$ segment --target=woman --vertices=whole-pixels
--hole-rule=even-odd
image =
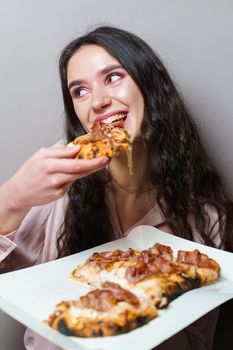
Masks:
[[[100,119],[106,122],[113,122],[123,114],[125,129],[130,133],[133,146],[133,175],[129,174],[126,159],[123,155],[110,161],[104,158],[89,160],[78,160],[73,158],[78,153],[79,147],[70,149],[61,144],[49,149],[42,149],[31,157],[0,189],[0,224],[2,253],[2,271],[7,271],[54,259],[77,252],[126,235],[134,227],[140,224],[148,224],[187,239],[203,243],[214,247],[232,250],[232,224],[230,212],[231,206],[214,166],[202,146],[198,132],[184,104],[160,59],[146,43],[131,33],[112,27],[100,27],[88,34],[73,41],[63,50],[60,60],[60,72],[66,119],[66,144],[79,135],[88,132],[95,121]],[[217,311],[213,311],[157,348],[202,349],[210,349],[217,317]],[[58,349],[28,330],[25,341],[27,349]]]

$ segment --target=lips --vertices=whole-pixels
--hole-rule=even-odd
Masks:
[[[122,121],[124,122],[127,117],[127,114],[125,113],[118,113],[120,114],[113,115],[107,118],[101,120],[101,123],[106,124],[112,124],[116,122]]]

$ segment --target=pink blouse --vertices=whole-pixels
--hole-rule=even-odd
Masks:
[[[23,221],[17,230],[7,235],[0,236],[0,271],[3,272],[11,271],[56,259],[57,252],[56,248],[56,244],[58,232],[63,222],[64,214],[67,201],[67,195],[58,200],[49,204],[32,208]],[[214,310],[203,317],[156,348],[159,350],[168,350],[172,348],[182,350],[210,350],[212,347],[212,341],[218,315],[218,310]],[[60,348],[27,328],[24,339],[26,350],[61,350]],[[140,225],[150,225],[156,227],[168,233],[172,233],[166,223],[159,207],[156,205],[130,229]],[[127,232],[121,232],[121,228],[112,194],[110,190],[108,201],[113,229],[116,237],[121,237],[128,234],[129,230]],[[217,214],[213,211],[209,209],[213,226],[212,235],[218,229],[217,220]],[[196,242],[202,243],[199,235],[194,232]]]

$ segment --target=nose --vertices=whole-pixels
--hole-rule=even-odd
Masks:
[[[92,90],[92,102],[91,100],[92,105],[92,109],[95,111],[103,110],[111,104],[111,98],[106,88],[104,87],[99,87],[99,86]]]

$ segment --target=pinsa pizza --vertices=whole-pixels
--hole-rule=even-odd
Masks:
[[[76,145],[80,145],[82,147],[77,155],[77,159],[91,159],[101,157],[105,157],[112,158],[117,157],[121,154],[125,154],[128,159],[128,166],[131,174],[132,172],[132,146],[130,140],[130,136],[128,132],[124,129],[124,122],[125,116],[120,114],[119,114],[112,123],[106,123],[103,121],[98,121],[94,123],[91,129],[91,132],[80,136],[75,139],[66,146],[71,147]]]
[[[189,251],[179,250],[175,257],[171,247],[156,243],[147,250],[133,249],[96,252],[89,257],[86,262],[77,266],[71,273],[71,278],[91,287],[91,291],[77,300],[61,301],[47,320],[49,326],[64,334],[80,337],[96,337],[117,335],[128,332],[147,323],[158,315],[158,310],[167,306],[172,300],[186,292],[213,282],[217,280],[220,274],[220,268],[217,262],[198,250]]]

